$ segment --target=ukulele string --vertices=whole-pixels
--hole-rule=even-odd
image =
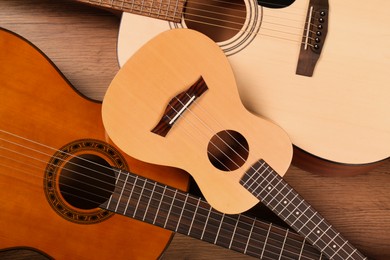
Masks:
[[[242,24],[238,22],[234,22],[227,20],[219,19],[212,16],[208,16],[186,13],[186,17],[185,20],[196,23],[201,24],[207,25],[224,29],[231,30],[238,32],[242,32],[244,33],[247,31],[241,29],[230,26],[222,25],[215,23],[206,22],[199,19],[191,19],[187,17],[190,16],[201,18],[205,18],[211,20],[218,21],[226,23],[241,25]],[[281,23],[275,23],[266,21],[262,21],[262,23],[276,25],[280,27],[286,27],[291,29],[295,29],[303,31],[307,27],[311,28],[313,24],[309,21],[310,26],[307,26],[308,21],[304,22],[304,29],[300,26],[298,27],[285,24]],[[261,32],[254,34],[257,35],[264,36],[288,41],[295,42],[302,44],[306,43],[301,40],[291,39],[280,36],[272,35]],[[313,40],[315,40],[311,37],[307,37],[306,35],[302,35],[298,33],[292,33],[287,31],[272,29],[262,26],[261,29],[276,32],[284,34],[289,34],[294,36],[298,36],[301,38],[307,38]],[[246,20],[247,19],[239,16],[230,15],[226,15],[227,17]],[[213,14],[221,14],[219,13],[200,9],[192,8],[193,10],[204,11]],[[289,20],[295,22],[302,22],[297,20],[291,19],[284,19]],[[135,6],[139,5],[139,8],[142,8],[142,4],[134,4]],[[280,18],[275,16],[269,15],[268,17]],[[166,16],[170,18],[175,18],[172,16]],[[309,30],[312,34],[315,31]],[[164,11],[169,12],[169,10],[163,10]],[[192,9],[187,7],[186,9]]]
[[[23,160],[23,162],[12,158],[1,155],[0,156],[1,157],[2,157],[15,162],[19,163],[28,167],[34,167],[38,169],[38,170],[42,170],[42,168],[41,167],[25,163]],[[27,175],[28,175],[44,180],[46,179],[43,177],[37,176],[31,173],[29,173],[20,169],[18,169],[8,166],[9,165],[0,164],[0,165],[4,165],[3,166],[14,170],[19,171]],[[99,203],[88,198],[77,196],[73,194],[69,193],[67,194],[69,195],[84,200],[88,200],[98,205]],[[97,189],[100,189],[111,193],[111,191],[102,188],[91,184],[89,183],[83,182],[85,185],[93,187]],[[19,153],[17,154],[22,155],[23,155],[28,158],[33,159],[46,163],[45,161],[25,154]],[[104,197],[103,197],[98,194],[94,194],[89,192],[85,190],[81,190],[82,191],[86,193],[89,193],[96,196],[103,198],[106,198]],[[161,184],[157,182],[156,181],[156,185],[159,185],[160,188],[167,187],[169,186]],[[80,189],[74,187],[64,183],[60,185],[62,185],[70,187],[77,190],[80,190]],[[133,185],[139,188],[145,188],[141,185],[137,185],[135,182]],[[152,191],[149,189],[145,189],[154,192],[156,193],[154,194],[159,194],[163,196],[163,194],[156,191]],[[64,177],[78,181],[77,179],[71,177],[63,176]],[[224,214],[227,218],[234,220],[234,218]],[[126,172],[126,174],[127,174],[133,178],[135,177],[131,174]],[[139,198],[143,194],[135,192],[134,194],[136,194],[140,195]],[[9,149],[2,147],[0,147],[0,149],[4,149],[10,151]],[[82,173],[73,171],[78,174],[83,175]],[[217,211],[213,213],[218,213],[221,217],[221,214]],[[118,171],[119,170],[115,169],[109,168],[112,170]],[[29,150],[36,151],[35,149],[29,149],[28,147]],[[56,158],[59,160],[64,160],[61,158]],[[168,197],[173,199],[173,197],[166,195]],[[173,203],[173,206],[179,208],[181,207],[175,206]],[[169,205],[169,203],[163,202],[161,203],[165,203]],[[204,210],[208,210],[207,208],[203,208]],[[280,228],[278,228],[282,231],[284,229]],[[67,167],[62,167],[63,170]],[[67,169],[67,170],[72,171],[71,169]],[[101,172],[99,173],[103,174],[105,173]],[[193,204],[191,205],[195,206],[197,205]],[[226,223],[230,226],[231,224]],[[313,258],[309,258],[309,259],[313,259]],[[154,200],[158,201],[157,199]],[[147,181],[147,179],[144,180]],[[127,191],[129,191],[128,188]],[[186,210],[185,207],[184,210]],[[280,237],[283,238],[283,236]],[[316,258],[314,258],[314,259],[318,259]],[[83,165],[78,165],[81,166]],[[94,169],[89,169],[92,170]],[[170,188],[173,189],[175,188]],[[66,193],[68,192],[63,192]],[[153,195],[152,198],[153,200]],[[236,227],[239,228],[241,227]],[[245,230],[247,229],[242,229]]]
[[[296,219],[303,225],[301,226],[305,226],[310,222],[315,225],[317,230],[321,230],[322,235],[321,236],[322,238],[325,234],[327,236],[326,237],[330,239],[334,245],[337,245],[337,247],[331,249],[336,253],[338,253],[341,248],[346,254],[347,252],[345,248],[344,249],[345,244],[339,245],[337,242],[333,241],[335,237],[339,236],[339,233],[335,234],[336,235],[332,238],[328,233],[324,232],[328,230],[323,230],[319,227],[318,227],[311,217],[306,223],[302,222],[300,219]],[[206,123],[198,116],[194,113],[192,111],[188,106],[186,110],[193,114],[197,120],[199,120],[202,124],[207,126],[207,123]],[[257,172],[257,169],[253,168],[253,166],[250,166],[250,168]],[[351,244],[347,243],[348,247],[353,248]],[[229,145],[227,146],[233,151],[235,150]],[[312,209],[313,214],[315,214],[317,210]],[[220,124],[217,120],[213,119],[213,121],[218,122],[216,123],[220,125]],[[212,132],[216,132],[210,128],[208,129]],[[292,204],[293,205],[298,209],[298,205]],[[179,99],[176,99],[180,102],[184,105]],[[228,158],[232,161],[233,161],[229,156]],[[294,213],[291,210],[290,214]],[[201,110],[205,111],[207,110],[203,109]],[[198,104],[199,107],[203,107],[201,106]],[[336,251],[336,248],[340,248],[338,249]],[[236,139],[236,142],[241,143],[237,141]],[[218,135],[218,134],[216,136],[220,137]],[[207,136],[206,134],[203,135]],[[232,138],[234,139],[233,135]],[[246,149],[245,147],[242,148]],[[247,152],[249,153],[248,149]],[[182,115],[179,116],[182,117]],[[195,103],[196,99],[194,102]],[[291,201],[290,204],[292,203]]]

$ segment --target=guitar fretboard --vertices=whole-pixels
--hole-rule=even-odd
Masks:
[[[320,252],[304,240],[301,236],[290,230],[284,229],[242,214],[236,215],[225,215],[212,208],[207,202],[200,198],[159,183],[130,173],[119,171],[117,175],[117,181],[114,192],[108,201],[101,205],[102,208],[176,232],[230,249],[237,251],[241,253],[263,259],[325,259]]]
[[[81,2],[100,7],[131,13],[163,20],[173,22],[180,23],[183,15],[185,0],[75,0]]]
[[[311,206],[267,164],[263,159],[256,163],[248,170],[240,181],[242,185],[282,219],[292,227],[296,231],[304,237],[313,245],[331,259],[338,259],[342,260],[353,259],[366,259],[363,255],[344,238]]]

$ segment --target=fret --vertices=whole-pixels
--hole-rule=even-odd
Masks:
[[[316,217],[317,212],[313,212],[315,213],[311,215],[310,218],[308,218],[306,222],[304,222],[302,226],[299,228],[298,228],[297,232],[299,233],[303,228],[307,228],[309,224],[310,221],[311,223],[312,218]],[[315,228],[311,229],[309,230],[315,230],[313,229]]]
[[[210,207],[212,206],[210,206],[208,211],[205,223],[200,239],[203,240],[204,235],[206,231],[206,228],[208,223],[212,208]]]
[[[114,198],[116,194],[114,194],[116,193],[112,194],[107,202],[105,203],[107,208],[111,208],[110,209],[113,210],[111,207],[112,205],[112,201],[117,202],[117,205],[119,202],[120,201]],[[120,183],[119,181],[122,175],[121,174],[122,171],[120,170],[115,174],[116,176],[115,187],[119,189],[123,189],[120,187]],[[122,185],[125,186],[125,182],[123,182]]]
[[[155,216],[157,211],[158,205],[162,198],[161,199],[162,192],[159,191],[163,189],[164,188],[160,185],[159,185],[155,182],[154,182],[147,180],[144,191],[141,197],[141,206],[138,207],[138,215],[134,218],[139,219],[143,220],[142,221],[150,223],[153,222]]]
[[[254,225],[255,227],[255,222],[256,222],[254,218],[253,223],[251,226],[251,227],[247,241],[245,245],[244,253],[246,253],[248,249],[250,238],[251,240],[251,234],[252,236]]]
[[[214,242],[214,244],[216,244],[219,236],[220,235],[221,227],[222,224],[224,220],[225,216],[225,214],[222,214],[222,217],[220,221],[219,220],[219,225],[216,236]]]
[[[148,17],[160,19],[171,22],[180,23],[184,12],[185,4],[185,0],[176,0],[176,3],[172,4],[171,3],[172,0],[74,0],[76,1],[92,5],[125,12],[146,16]]]
[[[196,217],[198,214],[198,209],[200,206],[201,199],[190,195],[188,194],[183,193],[182,196],[189,195],[185,197],[185,202],[182,207],[183,210],[181,211],[178,222],[177,232],[184,234],[185,234],[199,238],[200,236],[200,232],[197,225],[198,225],[196,221]]]
[[[239,221],[240,215],[230,215],[222,214],[222,217],[220,221],[220,225],[219,225],[214,243],[215,244],[219,245],[226,248],[231,248],[234,240],[235,233],[237,230],[238,223]]]
[[[264,246],[264,252],[263,256],[269,258],[276,259],[280,258],[285,259],[294,259],[297,257],[299,250],[299,245],[297,248],[293,245],[290,246],[286,245],[287,239],[290,233],[286,230],[284,230],[271,226],[266,243]]]
[[[174,194],[175,197],[172,202],[172,207],[169,215],[168,216],[168,220],[166,226],[166,228],[180,233],[187,233],[189,228],[189,226],[188,222],[186,218],[182,218],[183,216],[184,211],[183,211],[186,205],[185,202],[188,194],[187,194],[177,191],[175,195]]]
[[[126,174],[126,177],[123,183],[123,186],[121,190],[120,196],[119,196],[117,205],[116,206],[114,211],[117,212],[118,207],[120,203],[119,202],[120,201],[121,201],[125,187],[126,187],[127,180],[129,176],[130,175]],[[119,171],[119,175],[120,175],[121,171]],[[119,179],[119,177],[118,177],[117,182]]]
[[[165,185],[162,193],[161,200],[159,200],[159,201],[156,213],[153,220],[152,224],[154,225],[156,222],[156,220],[159,215],[161,205],[163,201],[163,199],[165,196],[165,192],[167,187]]]
[[[302,256],[303,251],[305,244],[306,240],[303,240],[302,246],[299,254],[299,259],[297,260],[300,260]]]
[[[320,259],[320,252],[312,247],[302,245],[303,238],[296,234],[244,215],[231,215],[223,214],[213,209],[206,201],[178,190],[130,173],[117,174],[117,181],[110,205],[103,203],[101,207],[111,210],[115,209],[121,214],[180,233],[227,248],[258,258],[262,255],[264,259],[277,259],[281,254],[283,258],[298,258],[298,255],[307,256],[311,259]],[[334,243],[329,243],[330,248]],[[338,238],[333,242],[338,242]]]
[[[187,202],[189,194],[188,193],[185,195],[185,199],[180,212],[179,217],[179,218],[176,225],[175,232],[179,231],[178,230],[179,225],[181,222],[183,214],[185,207],[187,204]]]
[[[192,217],[190,226],[189,230],[187,234],[189,236],[194,223],[195,217],[197,214],[199,208],[199,204],[200,204],[201,199],[199,196],[194,213],[194,217]]]
[[[177,190],[175,190],[174,195],[172,201],[171,205],[170,203],[169,211],[168,211],[166,220],[163,227],[166,228],[169,218],[170,214],[171,213],[175,198],[177,194]]]
[[[125,216],[128,209],[129,203],[130,205],[132,195],[134,191],[135,185],[136,184],[138,180],[138,176],[136,176],[134,182],[133,186],[132,184],[131,187],[130,192],[128,196],[128,199],[124,208],[123,213]],[[129,184],[129,183],[125,185],[127,186],[131,185]]]
[[[145,212],[142,219],[144,221],[146,217],[150,206],[152,201],[153,195],[157,193],[154,192],[156,187],[156,183],[153,183],[155,184],[151,184],[153,185],[153,190],[152,188],[151,195],[150,194],[149,198],[148,202],[146,206]]]
[[[263,160],[260,160],[249,168],[240,181],[243,186],[273,211],[294,229],[306,238],[310,242],[329,257],[331,256],[341,258],[349,256],[344,254],[350,252],[355,249],[345,239],[341,238],[338,232],[329,224],[290,186]],[[347,245],[351,248],[345,250],[337,249],[343,245]],[[337,242],[334,240],[342,240]]]
[[[261,256],[260,258],[262,259],[264,255],[266,245],[268,240],[272,225],[272,222],[271,225],[269,227],[266,237],[264,244],[264,246],[262,250]]]
[[[144,178],[142,187],[139,193],[138,199],[133,213],[133,219],[136,215],[142,198],[142,196],[147,182],[146,178],[145,180]],[[137,186],[136,189],[137,191]]]
[[[236,233],[237,227],[240,220],[240,216],[242,215],[238,215],[238,217],[235,225],[234,228],[230,241],[228,248],[230,249],[232,245],[233,240],[234,242],[234,237]]]
[[[211,209],[208,216],[207,223],[205,227],[205,231],[203,235],[203,239],[202,240],[215,244],[217,238],[220,222],[222,218],[222,214],[211,208]]]
[[[171,10],[170,9],[170,1],[168,1],[167,8],[167,10]],[[169,18],[168,17],[168,11],[167,11],[165,15],[165,19]]]
[[[286,234],[284,238],[280,253],[279,258],[279,260],[282,259],[283,253],[284,248],[288,234],[288,228],[286,231]]]
[[[177,191],[174,189],[166,186],[164,189],[164,195],[161,200],[161,203],[159,203],[159,207],[158,216],[155,220],[155,225],[162,227],[167,223],[169,216],[168,212],[169,212],[170,207],[171,208],[174,201],[174,196]]]

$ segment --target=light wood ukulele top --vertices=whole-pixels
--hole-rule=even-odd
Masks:
[[[239,184],[239,180],[247,169],[259,159],[265,159],[280,175],[284,174],[289,166],[292,155],[292,145],[286,133],[275,124],[249,113],[243,106],[238,95],[234,77],[230,65],[220,48],[207,37],[195,31],[186,29],[178,29],[160,34],[138,51],[120,71],[112,82],[104,98],[102,112],[104,125],[111,139],[126,152],[139,159],[158,164],[174,166],[185,169],[192,174],[205,196],[213,207],[227,213],[237,213],[250,208],[259,201]],[[209,159],[211,139],[218,133],[226,130],[233,130],[241,134],[247,141],[249,154],[239,169],[223,171],[213,166]],[[209,88],[193,102],[188,102],[188,109],[180,114],[165,137],[151,131],[164,116],[164,112],[171,100],[175,101],[175,96],[185,91],[198,80],[201,76]],[[181,108],[175,108],[171,111],[179,113]],[[232,150],[225,153],[231,153],[235,156]],[[174,115],[169,119],[174,119]]]

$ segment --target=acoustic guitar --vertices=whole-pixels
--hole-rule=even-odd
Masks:
[[[190,28],[203,33],[213,39],[223,50],[228,57],[236,77],[240,97],[246,108],[275,122],[285,129],[296,148],[294,164],[312,172],[347,175],[368,171],[376,162],[380,162],[390,156],[390,145],[382,145],[390,142],[390,121],[387,116],[390,106],[390,101],[388,70],[390,66],[389,39],[386,17],[390,2],[382,0],[375,0],[370,2],[314,0],[290,0],[266,1],[244,0],[227,1],[187,0],[140,1],[128,0],[119,1],[77,0],[85,3],[110,9],[123,11],[118,40],[118,58],[121,66],[144,44],[160,32],[175,28]]]
[[[172,232],[112,213],[99,207],[115,182],[111,167],[134,172],[184,190],[188,184],[188,174],[177,169],[156,166],[140,162],[124,154],[107,140],[101,119],[101,104],[81,97],[50,61],[38,50],[29,43],[9,32],[2,29],[0,33],[0,197],[1,204],[0,223],[0,248],[11,248],[19,246],[34,248],[57,259],[110,259],[114,254],[117,259],[157,259],[172,238]],[[76,174],[83,169],[83,175]],[[103,170],[104,174],[96,174]]]
[[[178,169],[152,165],[140,162],[124,154],[106,138],[101,119],[101,104],[81,96],[70,84],[46,56],[24,39],[0,28],[0,200],[1,204],[0,223],[0,249],[23,247],[31,248],[56,259],[112,259],[158,259],[171,239],[174,231],[248,255],[264,259],[326,259],[323,255],[299,235],[292,231],[245,215],[226,215],[217,211],[202,199],[184,192],[188,182],[188,174]],[[114,201],[120,195],[123,201]]]
[[[332,259],[364,259],[360,252],[346,240],[308,203],[290,186],[281,177],[289,166],[292,148],[289,138],[280,127],[269,121],[255,116],[246,110],[239,99],[233,73],[225,54],[210,38],[196,31],[187,29],[177,29],[164,32],[154,38],[136,52],[120,70],[111,83],[103,100],[102,110],[103,122],[108,134],[115,144],[128,154],[146,162],[178,167],[188,171],[195,179],[207,201],[215,208],[224,213],[239,213],[250,208],[260,200],[275,213],[328,257]],[[123,200],[121,194],[111,196],[114,205],[119,205]]]

